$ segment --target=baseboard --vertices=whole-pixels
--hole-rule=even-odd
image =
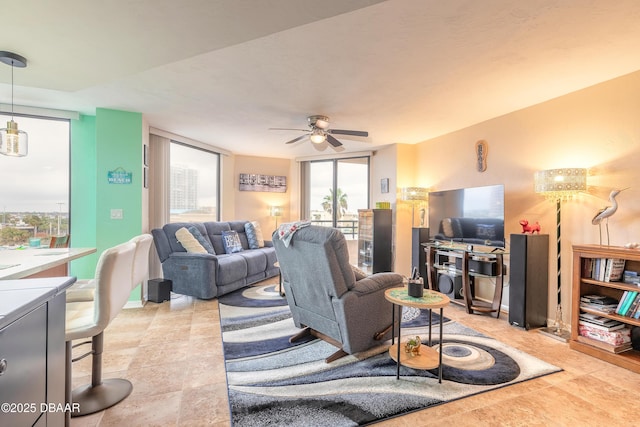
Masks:
[[[142,301],[128,301],[123,308],[125,309],[136,308],[142,308],[143,306],[143,305]]]

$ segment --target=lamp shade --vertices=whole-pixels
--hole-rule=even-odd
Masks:
[[[539,171],[534,174],[535,192],[542,194],[549,199],[558,200],[566,200],[570,199],[579,193],[586,191],[587,187],[586,179],[587,175],[587,169],[581,168],[567,168],[563,169],[554,169]]]
[[[283,216],[282,215],[282,210],[280,206],[271,206],[270,209],[270,216],[275,217]]]
[[[15,121],[11,120],[7,122],[7,127],[0,129],[0,153],[9,156],[22,157],[28,155],[28,137],[27,133],[18,129],[18,125]]]
[[[428,191],[426,188],[416,187],[405,187],[401,189],[401,199],[404,201],[424,201],[428,199]]]

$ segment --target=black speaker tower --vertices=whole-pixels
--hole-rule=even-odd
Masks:
[[[549,236],[545,234],[511,234],[510,257],[509,304],[509,324],[527,329],[546,326],[547,317],[548,295]]]
[[[426,256],[425,247],[421,244],[429,242],[429,228],[421,227],[414,227],[412,230],[412,271],[415,266],[423,279],[426,286],[428,282],[427,279]]]

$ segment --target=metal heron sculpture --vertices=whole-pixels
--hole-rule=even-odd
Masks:
[[[600,245],[602,245],[601,223],[605,218],[606,220],[607,245],[610,245],[608,223],[609,219],[617,210],[618,206],[617,202],[615,198],[619,193],[627,189],[628,187],[623,189],[611,191],[609,198],[610,205],[602,209],[596,214],[592,220],[592,225],[599,225],[600,241]]]

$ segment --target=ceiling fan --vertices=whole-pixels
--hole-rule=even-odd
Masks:
[[[335,129],[329,129],[329,119],[327,116],[319,115],[312,115],[307,118],[309,129],[271,128],[269,130],[292,130],[305,132],[305,134],[286,142],[286,144],[291,144],[301,140],[308,136],[312,143],[316,144],[320,144],[326,141],[335,148],[337,148],[343,145],[340,141],[336,139],[333,135],[342,135],[362,137],[368,137],[368,132],[362,131]]]

